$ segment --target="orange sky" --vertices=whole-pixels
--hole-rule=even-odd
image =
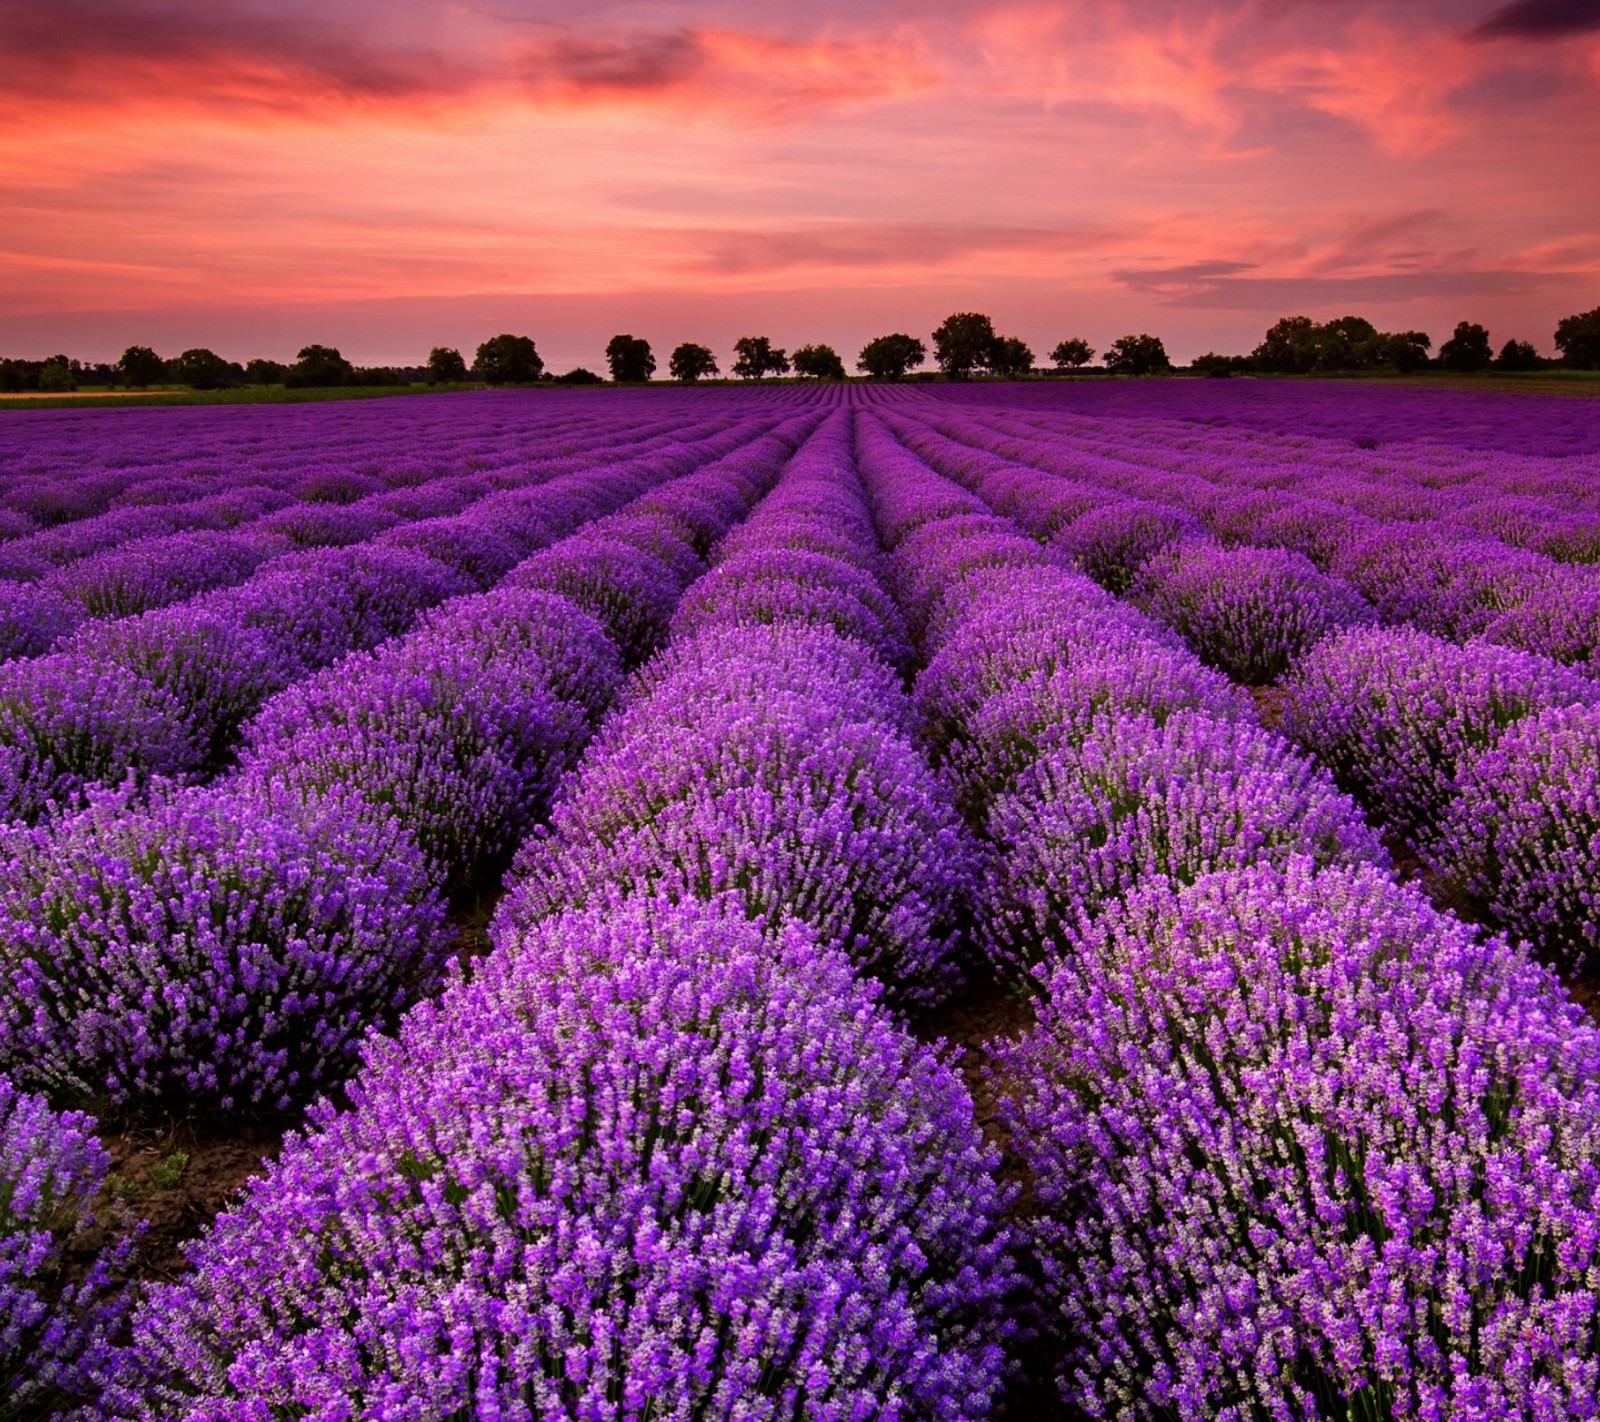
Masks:
[[[326,340],[360,362],[421,361],[436,342],[470,347],[502,328],[532,333],[552,368],[598,363],[608,335],[626,329],[664,349],[691,338],[724,350],[739,333],[765,331],[781,344],[827,340],[849,354],[883,329],[925,332],[951,309],[982,308],[1041,354],[1065,334],[1161,333],[1175,356],[1247,348],[1278,314],[1359,314],[1443,338],[1464,317],[1548,349],[1556,318],[1600,301],[1600,0],[1518,0],[1514,4],[1276,0],[1272,3],[945,3],[591,4],[581,8],[508,0],[458,4],[365,0],[179,3],[142,0],[0,0],[0,354],[110,359],[135,340],[167,352],[202,343],[240,360]]]

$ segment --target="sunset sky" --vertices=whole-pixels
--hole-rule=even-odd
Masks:
[[[847,355],[886,329],[925,334],[950,310],[981,309],[1043,354],[1064,335],[1161,334],[1175,358],[1249,348],[1277,315],[1361,315],[1442,338],[1464,317],[1550,350],[1556,318],[1600,304],[1600,0],[1278,0],[1274,3],[871,0],[736,4],[210,0],[0,0],[0,355],[112,359],[132,341],[169,353],[200,343],[238,360],[327,341],[360,363],[421,362],[434,343],[471,348],[501,329],[531,334],[553,369],[600,364],[606,338],[625,329],[665,351],[689,338],[725,353],[736,335],[763,332],[782,345],[827,340]]]

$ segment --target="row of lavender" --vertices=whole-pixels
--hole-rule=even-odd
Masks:
[[[545,514],[583,529],[520,563],[501,588],[448,601],[412,634],[347,659],[269,699],[247,730],[240,768],[214,787],[153,786],[91,793],[87,809],[36,828],[5,831],[5,1095],[0,1121],[9,1240],[0,1274],[7,1324],[0,1336],[0,1395],[11,1400],[73,1383],[103,1364],[107,1331],[121,1312],[129,1238],[108,1245],[81,1287],[57,1297],[62,1253],[98,1191],[107,1166],[88,1119],[17,1090],[38,1087],[56,1103],[87,1098],[141,1118],[181,1102],[224,1110],[302,1101],[343,1075],[364,1032],[434,985],[449,956],[442,896],[493,871],[542,807],[619,684],[623,666],[659,641],[679,587],[695,575],[700,554],[762,491],[817,417],[803,415],[758,435],[771,419],[734,426],[732,452],[691,474],[643,464],[544,489]],[[691,467],[706,449],[678,451]],[[622,513],[596,517],[634,495]]]
[[[343,457],[338,464],[313,436],[338,428],[326,423],[279,428],[280,441],[262,445],[234,433],[209,454],[176,459],[165,440],[140,439],[140,428],[116,427],[116,442],[93,440],[94,426],[73,453],[74,467],[37,476],[0,475],[0,500],[24,498],[37,478],[60,504],[78,496],[94,507],[115,495],[112,508],[0,544],[0,659],[45,652],[87,619],[126,616],[242,581],[263,564],[303,548],[344,546],[375,539],[382,545],[452,553],[457,544],[450,519],[497,490],[516,490],[611,460],[652,454],[721,428],[727,417],[704,419],[698,432],[684,421],[634,417],[614,421],[517,419],[495,430],[458,422],[452,432],[420,419],[394,421],[429,457],[398,463],[384,456],[407,445],[373,428],[365,439],[328,439]],[[17,460],[32,468],[24,439]]]
[[[1600,670],[1600,570],[1485,541],[1439,534],[1431,523],[1372,520],[1293,491],[1274,492],[1270,507],[1187,471],[1158,485],[1170,501],[1152,501],[1150,467],[1090,457],[1062,444],[997,437],[988,427],[936,419],[938,427],[886,413],[895,432],[937,468],[985,492],[1048,547],[1175,629],[1203,660],[1240,682],[1282,682],[1282,728],[1313,753],[1385,824],[1408,840],[1453,898],[1567,966],[1577,965],[1600,943],[1600,691],[1593,675]],[[1553,513],[1548,530],[1572,529]]]
[[[1325,772],[1252,722],[1249,702],[1155,623],[1120,603],[867,420],[859,452],[903,601],[927,660],[913,694],[922,733],[987,849],[974,920],[993,967],[1037,993],[1037,1024],[1018,1041],[994,1049],[1002,1118],[1033,1188],[1027,1231],[1062,1348],[1061,1391],[1095,1416],[1592,1417],[1600,1410],[1600,1229],[1600,1033],[1521,947],[1476,935],[1394,880],[1381,845]]]
[[[1014,1273],[1000,1216],[1006,1201],[958,1076],[898,1025],[899,1006],[940,1000],[956,982],[952,928],[970,879],[970,843],[909,735],[910,709],[893,666],[907,656],[905,630],[880,584],[876,540],[849,457],[849,421],[836,415],[789,462],[775,492],[712,550],[713,567],[678,600],[668,648],[645,664],[564,789],[549,827],[524,845],[492,928],[493,954],[407,1018],[396,1040],[371,1041],[347,1111],[317,1107],[313,1125],[194,1252],[194,1276],[146,1296],[105,1400],[112,1413],[131,1416],[380,1415],[969,1418],[986,1415],[999,1382]]]

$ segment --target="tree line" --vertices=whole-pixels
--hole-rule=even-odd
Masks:
[[[480,383],[491,386],[540,383],[599,384],[603,377],[582,367],[556,377],[548,373],[531,337],[503,332],[478,345],[470,366],[458,348],[435,346],[423,366],[356,367],[331,345],[302,346],[292,364],[257,358],[240,365],[201,347],[164,359],[148,346],[130,346],[116,363],[85,365],[60,354],[41,361],[0,359],[0,392],[66,393],[86,385],[144,388],[168,383],[206,391],[246,385],[283,385],[290,388]],[[1547,362],[1529,342],[1509,339],[1496,352],[1486,327],[1462,320],[1434,356],[1430,336],[1422,331],[1384,332],[1364,317],[1347,316],[1320,323],[1304,315],[1281,318],[1247,356],[1206,352],[1188,367],[1194,374],[1311,374],[1374,370],[1525,371],[1557,365],[1600,371],[1600,311],[1599,307],[1561,319],[1553,336],[1560,358]],[[987,314],[958,311],[931,332],[933,363],[946,379],[964,380],[978,374],[1017,379],[1037,371],[1035,353],[1021,338],[1000,334]],[[746,380],[793,375],[816,380],[844,380],[847,374],[843,358],[828,344],[806,344],[790,353],[762,335],[736,339],[730,375]],[[927,364],[930,346],[917,336],[899,331],[873,338],[860,349],[854,368],[868,379],[901,381]],[[1099,368],[1112,375],[1154,376],[1175,370],[1160,337],[1143,333],[1119,337],[1105,351]],[[645,383],[656,374],[657,360],[648,341],[623,332],[611,338],[604,354],[612,382]],[[701,343],[683,342],[667,358],[671,380],[689,384],[722,374],[714,351]],[[1065,337],[1048,354],[1056,373],[1089,370],[1096,351],[1083,337]]]

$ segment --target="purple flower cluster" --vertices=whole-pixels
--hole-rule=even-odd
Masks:
[[[552,815],[549,833],[532,839],[519,856],[512,891],[500,909],[500,935],[565,908],[662,895],[677,900],[736,895],[753,918],[806,921],[824,944],[846,950],[900,1002],[937,1002],[954,984],[953,926],[970,881],[970,852],[950,805],[905,732],[905,698],[880,660],[881,637],[846,637],[803,605],[769,597],[755,614],[746,598],[719,595],[729,584],[722,570],[763,565],[775,587],[792,557],[824,558],[781,546],[767,553],[754,540],[762,527],[787,540],[819,482],[836,489],[836,513],[818,522],[836,533],[854,531],[860,558],[832,566],[876,592],[860,566],[874,546],[862,496],[844,456],[819,459],[808,443],[741,533],[742,550],[694,584],[684,598],[691,614],[669,654],[646,669],[631,698],[601,733]],[[837,421],[816,437],[824,452],[838,441]],[[804,592],[809,565],[801,564],[795,591]]]
[[[1600,1414],[1600,1034],[1546,972],[1501,939],[1484,941],[1375,869],[1324,869],[1302,860],[1210,875],[1182,892],[1150,886],[1079,935],[1053,968],[1036,1028],[1000,1053],[997,1070],[1018,1089],[1002,1108],[1040,1205],[1032,1226],[1047,1294],[1071,1343],[1058,1377],[1065,1397],[1097,1417],[1371,1417],[1592,1418]]]
[[[110,1359],[112,1341],[127,1311],[123,1285],[137,1238],[101,1200],[111,1160],[94,1136],[95,1122],[78,1112],[55,1113],[42,1097],[23,1092],[0,1073],[0,1415],[22,1417],[48,1403],[84,1391],[90,1377]],[[95,1228],[102,1230],[102,1243],[90,1243]]]
[[[1180,710],[1159,724],[1147,714],[1108,716],[1093,722],[1083,738],[1040,755],[994,803],[985,826],[988,849],[986,881],[977,912],[988,954],[1010,977],[1051,965],[1086,921],[1116,906],[1138,886],[1157,880],[1184,886],[1213,871],[1281,863],[1298,854],[1318,865],[1365,863],[1387,868],[1389,857],[1352,802],[1336,790],[1326,774],[1267,731]]]
[[[1072,565],[1115,594],[1127,592],[1145,560],[1178,539],[1197,531],[1194,521],[1169,505],[1146,499],[1123,498],[1085,512],[1061,528],[1052,539],[1052,546]]]
[[[1592,703],[1557,707],[1525,717],[1507,729],[1492,746],[1464,762],[1438,842],[1430,847],[1430,860],[1497,922],[1566,967],[1580,966],[1600,944],[1600,707]]]
[[[331,797],[307,806],[248,786],[186,789],[144,804],[125,793],[95,795],[85,809],[47,829],[10,829],[0,840],[0,1067],[23,1086],[141,1116],[197,1107],[278,1106],[307,1097],[333,1075],[342,1075],[368,1023],[403,1004],[415,985],[437,975],[445,952],[442,907],[429,888],[427,864],[399,826],[352,800]]]
[[[1456,645],[1410,628],[1354,629],[1323,640],[1304,658],[1285,683],[1282,729],[1328,767],[1342,785],[1356,794],[1388,824],[1428,839],[1457,790],[1457,775],[1467,758],[1491,745],[1516,719],[1550,706],[1600,703],[1600,685],[1539,656],[1478,642]]]
[[[300,1137],[191,1253],[195,1271],[179,1284],[152,1286],[135,1320],[132,1356],[107,1400],[109,1413],[134,1417],[469,1415],[506,1418],[599,1417],[968,1419],[986,1417],[1002,1371],[1003,1303],[1016,1282],[999,1218],[1006,1201],[957,1074],[897,1029],[842,956],[817,946],[798,924],[763,934],[735,909],[636,902],[615,911],[558,917],[526,929],[467,982],[410,1014],[397,1041],[372,1038],[346,1114],[315,1107],[311,1132]]]
[[[1134,603],[1178,632],[1201,660],[1239,682],[1258,685],[1275,681],[1309,648],[1333,630],[1376,623],[1377,613],[1351,586],[1320,573],[1305,555],[1280,548],[1225,547],[1202,538],[1175,542],[1145,561],[1128,594]]]
[[[246,729],[239,773],[245,782],[279,787],[310,802],[349,791],[395,814],[428,856],[442,882],[457,892],[499,869],[545,808],[593,726],[588,705],[621,680],[615,647],[595,621],[565,599],[531,590],[497,599],[476,628],[462,616],[344,661],[276,695]],[[575,688],[600,687],[569,699],[557,690],[557,677]],[[495,636],[493,626],[502,620],[519,624],[517,634]]]

